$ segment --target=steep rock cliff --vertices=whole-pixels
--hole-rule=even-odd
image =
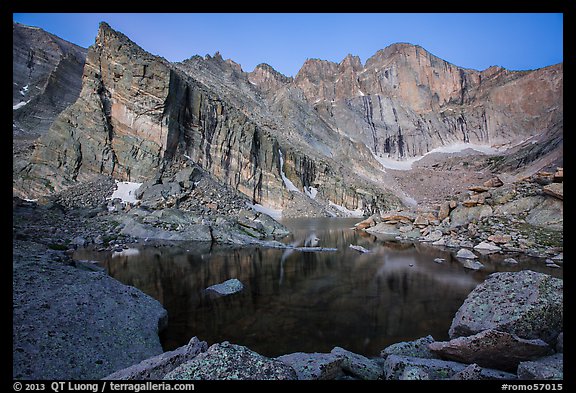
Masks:
[[[553,128],[562,122],[563,112],[562,90],[563,84],[563,66],[560,64],[533,71],[509,71],[499,67],[491,67],[483,71],[464,69],[453,65],[431,54],[420,47],[409,44],[394,44],[378,52],[361,65],[359,59],[349,55],[339,64],[316,59],[307,60],[293,81],[302,91],[309,103],[314,106],[325,121],[330,122],[353,138],[357,138],[378,156],[399,159],[420,156],[435,148],[459,142],[492,145],[513,144]]]
[[[95,44],[89,48],[83,75],[83,87],[79,99],[59,116],[46,135],[40,139],[32,161],[22,172],[15,184],[15,190],[29,197],[40,195],[65,188],[77,181],[85,181],[98,174],[108,174],[119,180],[143,181],[159,177],[174,162],[188,159],[198,164],[218,179],[252,198],[252,202],[280,210],[294,194],[308,192],[328,206],[332,204],[367,213],[399,203],[382,185],[373,164],[365,165],[360,158],[371,154],[366,149],[355,157],[353,166],[341,160],[358,147],[318,119],[312,121],[301,113],[297,121],[278,120],[278,113],[283,111],[287,119],[300,109],[314,113],[297,90],[276,75],[280,84],[286,84],[281,93],[273,97],[277,105],[270,109],[262,99],[261,92],[235,62],[223,60],[219,54],[204,59],[197,56],[184,63],[175,65],[144,51],[122,34],[102,22]],[[340,148],[343,139],[348,150]],[[255,77],[262,83],[268,79]]]

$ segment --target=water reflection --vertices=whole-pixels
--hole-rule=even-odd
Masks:
[[[492,271],[534,269],[561,277],[563,271],[547,268],[542,261],[517,257],[518,265],[503,265],[504,255],[483,256],[480,260],[487,267],[482,271],[473,271],[463,268],[450,252],[420,244],[385,242],[350,229],[357,220],[329,219],[286,221],[294,233],[283,241],[289,244],[338,248],[337,252],[305,252],[290,250],[255,248],[235,249],[203,243],[184,244],[168,247],[139,247],[135,250],[111,255],[95,255],[87,251],[77,252],[76,259],[100,259],[110,275],[122,282],[137,287],[160,301],[169,312],[169,325],[161,337],[165,351],[187,343],[192,336],[197,336],[210,344],[226,340],[246,346],[266,356],[276,356],[297,351],[310,352],[328,352],[336,345],[367,356],[374,356],[391,343],[418,338],[430,334],[437,340],[446,339],[451,320],[468,293]],[[206,296],[204,288],[237,277],[246,288],[238,294],[217,298]],[[360,245],[372,251],[364,254],[349,248],[350,244]],[[445,263],[437,264],[433,258],[445,258]]]

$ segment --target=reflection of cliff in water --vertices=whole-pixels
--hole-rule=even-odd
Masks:
[[[483,273],[466,270],[445,251],[420,245],[378,242],[373,237],[366,238],[329,222],[322,228],[305,228],[284,241],[291,243],[305,242],[312,229],[319,246],[339,248],[337,252],[307,252],[260,248],[234,249],[218,247],[211,250],[209,245],[140,248],[138,255],[109,257],[104,263],[110,274],[122,282],[139,288],[160,301],[169,312],[169,326],[162,336],[165,349],[169,350],[185,344],[193,335],[212,343],[226,340],[246,346],[264,355],[273,356],[299,351],[310,352],[328,352],[336,345],[369,356],[377,355],[385,346],[398,341],[415,339],[430,334],[437,340],[446,339],[451,320],[468,293],[491,272],[502,268],[497,263],[483,260],[487,267]],[[237,278],[245,285],[244,291],[227,297],[213,298],[204,294],[203,289],[231,278]],[[349,244],[358,244],[374,251],[367,255],[348,248]],[[432,260],[438,257],[446,258],[446,263],[438,264]],[[524,266],[509,268],[505,270],[521,270]]]

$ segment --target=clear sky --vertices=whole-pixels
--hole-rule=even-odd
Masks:
[[[358,55],[363,63],[377,51],[397,42],[406,42],[419,45],[433,54],[457,66],[480,70],[496,65],[512,70],[525,70],[539,68],[563,62],[563,14],[559,13],[403,13],[195,13],[189,14],[147,13],[136,14],[124,13],[80,13],[13,13],[14,21],[41,28],[75,44],[85,47],[93,45],[100,21],[106,21],[113,28],[123,33],[147,51],[171,61],[181,61],[195,55],[213,55],[218,50],[225,59],[230,58],[241,65],[244,71],[251,71],[260,63],[267,63],[286,76],[295,76],[307,58],[316,58],[339,62],[348,54]]]

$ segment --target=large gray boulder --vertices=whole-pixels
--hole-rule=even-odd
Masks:
[[[429,349],[434,353],[445,359],[453,360],[465,363],[475,363],[483,367],[494,368],[514,372],[521,361],[532,360],[545,356],[550,355],[554,352],[547,343],[539,339],[533,339],[529,340],[520,338],[518,336],[508,333],[490,329],[483,331],[472,336],[456,338],[447,342],[434,342],[429,345]]]
[[[207,351],[200,354],[193,359],[181,365],[166,375],[163,380],[291,380],[298,379],[295,371],[289,366],[278,360],[267,358],[243,346],[223,342],[210,346]]]
[[[20,242],[14,246],[13,273],[13,379],[55,379],[82,380],[99,379],[163,352],[158,334],[167,321],[167,312],[159,302],[134,287],[124,285],[103,272],[89,271],[64,264],[56,260],[57,253],[46,252],[42,245]]]
[[[457,312],[452,322],[449,332],[450,339],[472,335],[488,329],[493,329],[514,334],[524,339],[541,339],[549,343],[555,342],[558,335],[562,330],[563,324],[563,280],[541,273],[528,270],[517,272],[492,273],[486,281],[478,285],[468,296]]]

